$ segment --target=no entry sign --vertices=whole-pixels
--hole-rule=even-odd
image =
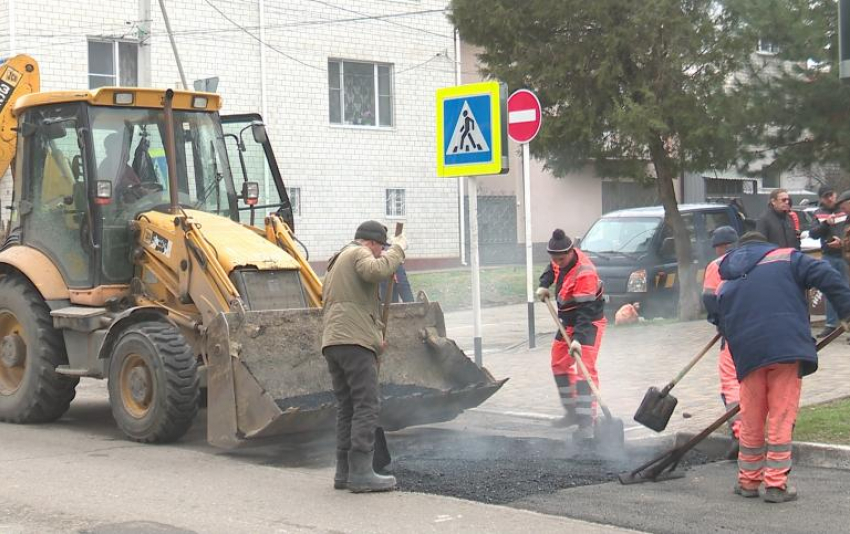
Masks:
[[[541,124],[541,105],[535,94],[530,91],[523,89],[515,91],[509,98],[507,103],[508,113],[508,134],[510,138],[519,143],[528,143],[536,136],[539,131]]]

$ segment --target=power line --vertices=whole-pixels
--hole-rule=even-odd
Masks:
[[[451,36],[412,26],[405,25],[394,21],[381,19],[385,22],[412,30],[421,32],[447,39],[452,37]],[[366,13],[353,10],[333,4],[324,0],[307,0],[309,1],[332,8],[358,15],[365,16],[371,16]],[[441,11],[445,12],[447,10],[443,9]]]
[[[439,13],[445,13],[444,9],[431,9],[381,15],[366,15],[355,17],[333,19],[303,20],[279,24],[264,25],[264,29],[285,29],[303,26],[319,26],[352,22],[369,21],[373,20],[378,21],[393,22],[385,19],[407,17]],[[175,36],[199,35],[221,33],[242,32],[259,29],[259,26],[245,26],[237,24],[214,6],[213,7],[237,28],[209,28],[177,31],[173,32]],[[45,38],[69,37],[91,35],[90,31],[83,31],[64,33],[16,33],[16,37]],[[431,34],[446,38],[449,36],[401,24],[395,24],[399,27]],[[118,31],[126,26],[117,26],[113,28],[92,27],[92,30],[100,29],[102,34],[108,31]],[[9,34],[0,33],[0,37],[8,37]],[[142,21],[130,21],[136,23]]]
[[[209,0],[204,0],[204,2],[210,6],[224,18],[232,24],[237,27],[262,45],[295,62],[312,69],[319,70],[325,70],[323,69],[309,64],[288,54],[265,42],[245,28],[230,18]]]

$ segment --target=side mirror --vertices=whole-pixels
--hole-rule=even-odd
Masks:
[[[45,136],[49,139],[59,139],[65,137],[67,132],[65,127],[62,122],[53,122],[51,123],[47,123],[42,125],[42,130]]]
[[[582,240],[581,237],[576,237],[574,240],[574,245],[576,248],[580,248]]]
[[[258,182],[243,182],[242,196],[245,202],[249,206],[253,206],[258,203],[259,195],[259,186]]]
[[[660,251],[662,257],[671,257],[675,256],[675,239],[672,237],[667,237],[663,240]]]
[[[266,143],[267,139],[267,133],[265,127],[263,123],[258,121],[253,121],[251,125],[252,134],[254,139],[258,144],[262,144]]]

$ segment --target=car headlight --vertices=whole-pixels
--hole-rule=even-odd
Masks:
[[[627,292],[634,293],[641,293],[647,291],[647,282],[646,284],[647,273],[644,269],[632,272],[629,278],[627,286]]]

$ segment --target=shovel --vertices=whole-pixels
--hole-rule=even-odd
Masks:
[[[378,426],[375,431],[375,440],[373,460],[373,471],[381,473],[388,473],[392,471],[392,458],[388,446],[383,427]],[[384,299],[382,316],[383,328],[382,337],[386,340],[387,327],[389,312],[389,307],[392,301],[395,274],[388,280]],[[403,223],[396,223],[395,236],[401,235],[403,228]],[[380,360],[378,360],[378,370],[380,373]]]
[[[622,419],[614,418],[604,403],[598,388],[591,378],[583,362],[580,352],[571,350],[571,354],[595,397],[605,417],[594,426],[594,440],[603,446],[621,449],[624,447],[624,425]],[[568,344],[572,343],[565,329],[558,316],[554,306],[549,298],[545,298],[544,300],[564,340]]]
[[[657,432],[663,431],[667,426],[678,401],[670,392],[676,385],[717,342],[722,336],[718,333],[676,376],[676,377],[661,390],[655,387],[650,387],[646,393],[639,407],[634,416],[635,421]]]
[[[621,473],[618,477],[622,485],[627,485],[648,482],[658,482],[685,477],[684,473],[675,469],[688,452],[725,423],[740,412],[741,408],[740,404],[736,404],[708,427],[682,445],[676,446],[649,461],[630,472]],[[845,330],[843,326],[837,328],[815,346],[818,352],[841,335]]]

